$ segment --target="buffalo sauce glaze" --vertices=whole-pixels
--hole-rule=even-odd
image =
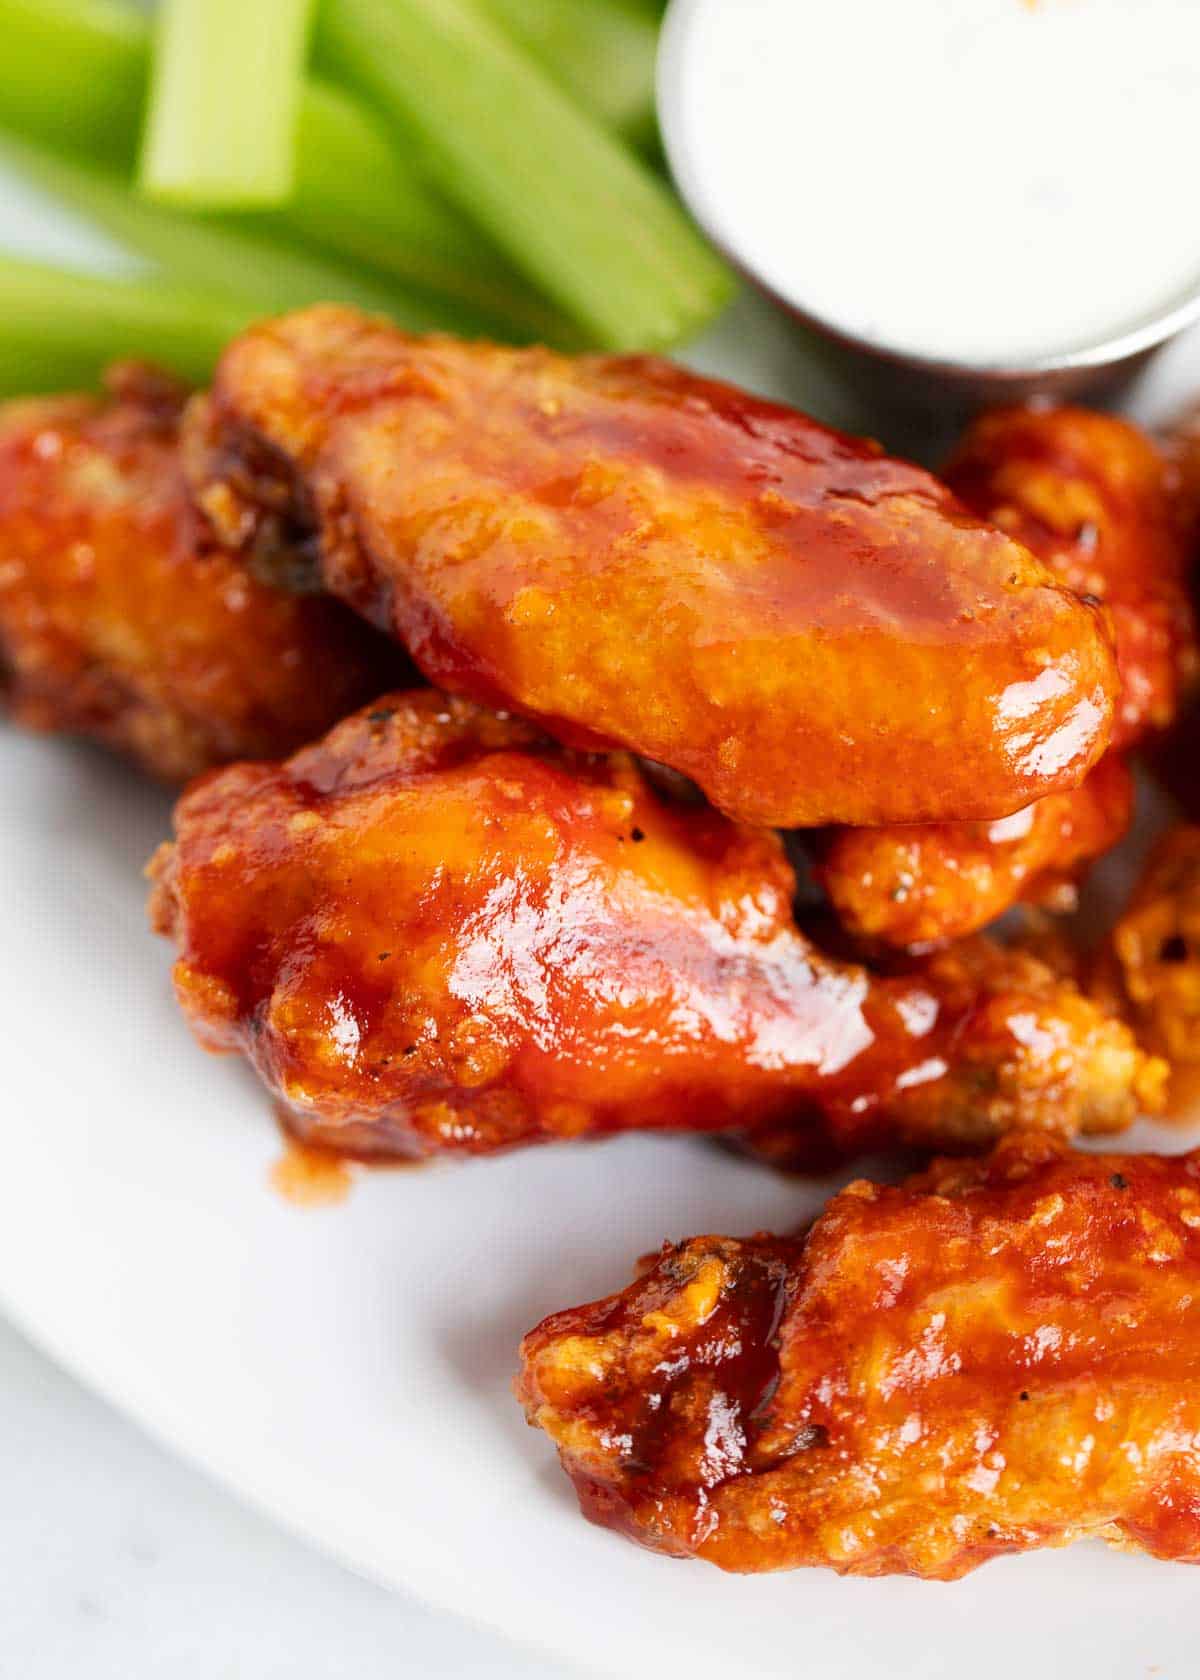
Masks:
[[[403,655],[334,601],[290,597],[256,579],[240,556],[215,544],[187,498],[179,456],[179,423],[185,395],[167,376],[141,366],[123,365],[109,371],[110,396],[36,399],[0,405],[0,662],[3,705],[25,727],[89,734],[166,780],[177,781],[232,758],[287,753],[403,672]]]
[[[619,1467],[639,1500],[652,1506],[662,1495],[664,1466],[671,1462],[683,1416],[690,1410],[704,1427],[706,1449],[697,1462],[696,1481],[672,1484],[670,1499],[695,1501],[689,1530],[693,1543],[706,1521],[708,1495],[713,1488],[752,1469],[754,1445],[779,1380],[778,1332],[789,1284],[788,1245],[769,1238],[740,1244],[738,1272],[703,1322],[703,1333],[664,1350],[663,1358],[648,1371],[645,1388],[627,1409],[614,1401],[610,1420],[600,1426],[620,1450]],[[592,1520],[643,1540],[627,1500],[604,1479],[581,1472],[575,1480],[582,1511]],[[691,1278],[689,1258],[668,1245],[652,1274],[661,1287],[645,1296],[647,1315],[663,1308]],[[534,1335],[552,1335],[559,1320],[573,1333],[602,1337],[621,1328],[620,1296],[604,1304],[593,1319],[585,1309],[548,1320]],[[657,1531],[665,1549],[685,1554],[688,1545],[675,1546],[668,1527]]]
[[[894,1189],[858,1181],[834,1199],[805,1238],[698,1239],[667,1249],[657,1265],[619,1296],[550,1317],[524,1339],[518,1391],[530,1419],[553,1437],[586,1513],[657,1549],[751,1572],[815,1564],[867,1575],[898,1572],[953,1579],[993,1556],[1095,1535],[1190,1561],[1200,1557],[1200,1157],[1078,1156],[1044,1135],[1009,1138],[986,1160],[942,1164]]]
[[[971,424],[947,467],[947,481],[969,507],[1017,539],[1071,589],[1103,603],[1112,623],[1122,685],[1112,745],[1126,748],[1169,726],[1197,673],[1195,628],[1184,580],[1193,540],[1195,455],[1182,435],[1169,455],[1127,421],[1083,409],[1041,405],[992,410]],[[1001,822],[838,829],[822,844],[819,876],[844,925],[863,938],[913,948],[957,938],[984,926],[1022,898],[1070,909],[1075,879],[1083,866],[1117,844],[1133,813],[1133,789],[1127,769],[1111,754],[1078,788],[1049,795]]]
[[[327,307],[289,316],[243,335],[224,355],[190,455],[201,501],[231,540],[251,540],[292,484],[315,523],[324,584],[404,642],[429,680],[489,705],[520,710],[575,747],[624,746],[691,776],[718,807],[743,820],[776,826],[1000,817],[1080,779],[1107,741],[1115,685],[1113,658],[1099,612],[1056,584],[1018,543],[969,514],[934,477],[802,416],[652,358],[578,358],[405,336],[350,311]]]
[[[1074,592],[1104,602],[1114,630],[1121,689],[1112,744],[1119,748],[1169,726],[1198,672],[1194,619],[1186,583],[1194,542],[1179,515],[1184,468],[1129,422],[1114,416],[1075,407],[1030,406],[999,408],[978,418],[968,430],[944,471],[947,482],[969,507],[1020,541]]]
[[[294,1206],[312,1208],[339,1204],[347,1198],[352,1185],[351,1169],[343,1158],[328,1151],[313,1148],[289,1136],[284,1130],[285,1146],[283,1152],[271,1169],[270,1182],[283,1199]]]
[[[782,1152],[793,1127],[823,1126],[845,1148],[873,1140],[976,1144],[1019,1120],[1063,1130],[1119,1126],[1131,1117],[1147,1067],[1128,1032],[1030,959],[987,948],[956,952],[910,976],[885,979],[819,954],[792,921],[793,874],[776,835],[736,826],[707,807],[662,798],[629,759],[573,754],[537,736],[529,726],[427,690],[388,696],[282,764],[239,765],[194,784],[176,809],[177,840],[153,865],[155,925],[178,941],[178,996],[203,1043],[246,1053],[306,1139],[353,1155],[484,1153],[517,1143],[643,1127],[706,1130],[777,1127],[772,1146]]]
[[[1134,810],[1134,781],[1124,759],[1109,753],[1077,789],[1044,797],[1014,817],[987,824],[906,825],[869,829],[840,828],[828,834],[818,853],[816,873],[844,928],[860,938],[909,947],[926,946],[969,935],[1002,915],[1017,900],[1034,901],[1060,911],[1075,908],[1075,878],[1084,865],[1113,848],[1127,832]]]

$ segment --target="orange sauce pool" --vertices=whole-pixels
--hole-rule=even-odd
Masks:
[[[336,1205],[346,1200],[353,1182],[353,1176],[350,1164],[328,1152],[313,1148],[285,1134],[283,1153],[271,1168],[270,1181],[273,1188],[292,1205],[309,1208]]]

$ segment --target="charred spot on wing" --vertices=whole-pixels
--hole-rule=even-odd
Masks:
[[[250,522],[250,532],[241,541],[247,568],[258,581],[291,594],[322,594],[320,523],[313,499],[303,476],[283,450],[247,425],[226,425],[216,442],[201,443],[204,478],[208,483],[229,488]],[[222,534],[229,541],[233,533]]]
[[[320,565],[320,541],[316,532],[301,537],[289,520],[269,513],[258,521],[252,545],[246,556],[247,569],[257,581],[291,595],[312,595],[324,593]]]

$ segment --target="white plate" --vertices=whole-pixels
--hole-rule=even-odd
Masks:
[[[698,1142],[647,1138],[518,1154],[498,1161],[362,1176],[344,1205],[304,1211],[284,1202],[268,1182],[281,1145],[262,1094],[236,1061],[207,1059],[192,1043],[169,996],[169,951],[145,929],[141,864],[167,828],[168,800],[97,752],[0,730],[0,940],[6,1142],[0,1174],[0,1300],[25,1329],[81,1377],[230,1487],[353,1566],[578,1664],[625,1676],[670,1668],[699,1676],[815,1673],[868,1679],[969,1671],[978,1680],[1058,1674],[1067,1648],[1076,1670],[1102,1676],[1192,1673],[1195,1575],[1093,1546],[997,1563],[949,1590],[904,1580],[842,1581],[820,1572],[746,1580],[654,1557],[582,1521],[546,1438],[525,1428],[509,1390],[518,1337],[547,1311],[588,1299],[626,1281],[633,1258],[671,1236],[797,1224],[820,1195]],[[789,334],[757,307],[742,307],[702,353],[704,364],[832,414],[832,397]],[[1200,340],[1160,366],[1144,405],[1160,412],[1200,382]]]

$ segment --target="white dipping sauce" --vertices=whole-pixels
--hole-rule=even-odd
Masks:
[[[670,157],[682,190],[705,227],[736,259],[785,300],[837,330],[903,353],[979,366],[1013,366],[1099,342],[1184,299],[1200,282],[1200,0],[674,0],[660,63],[660,101]]]

